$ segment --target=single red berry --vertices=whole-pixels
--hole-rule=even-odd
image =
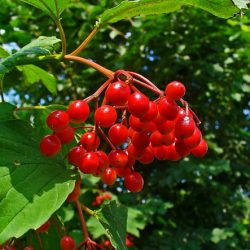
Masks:
[[[173,131],[167,134],[162,135],[162,138],[161,139],[163,144],[167,146],[172,144],[173,142],[174,144],[175,139],[175,135]]]
[[[121,124],[122,123],[119,123],[115,124],[109,129],[108,134],[110,140],[114,145],[118,146],[122,144],[127,140],[128,136],[128,131],[127,127]]]
[[[140,173],[134,171],[134,172],[131,173],[125,176],[124,183],[125,186],[129,191],[134,192],[140,192],[143,188],[144,184],[144,180]]]
[[[77,100],[73,102],[68,106],[68,110],[67,111],[69,115],[71,122],[78,124],[78,123],[82,123],[86,121],[89,115],[90,111],[88,103],[82,100]]]
[[[102,172],[101,177],[103,183],[108,185],[110,186],[114,184],[116,180],[117,174],[116,175],[116,170],[112,168],[107,168]]]
[[[98,148],[100,144],[100,140],[98,135],[93,131],[89,132],[87,132],[82,135],[80,139],[80,144],[88,151],[93,151]]]
[[[48,156],[53,156],[57,154],[60,151],[61,147],[61,143],[59,138],[55,135],[48,135],[44,137],[43,138],[40,142],[40,151],[41,151],[43,155]]]
[[[86,150],[81,146],[78,146],[74,147],[69,151],[68,156],[68,162],[73,165],[77,167],[79,167],[80,161],[82,157],[83,157],[86,152]]]
[[[178,106],[178,113],[176,118],[175,119],[176,122],[179,118],[184,118],[186,116],[190,116],[188,117],[193,118],[193,116],[191,112],[186,113],[186,110]]]
[[[128,133],[128,138],[132,138],[134,133],[137,132],[135,130],[130,127],[129,126]]]
[[[180,118],[176,121],[175,128],[175,134],[176,138],[181,139],[187,138],[187,137],[191,136],[194,132],[196,125],[194,121],[191,117],[187,116],[183,116],[185,117]]]
[[[148,146],[149,147],[145,148],[142,154],[138,159],[139,162],[143,164],[151,164],[154,160],[154,154],[152,148]]]
[[[130,153],[129,152],[128,148],[123,151],[127,154],[128,158],[128,162],[126,166],[126,167],[131,168],[134,166],[136,158],[135,157],[135,156]]]
[[[65,128],[59,131],[58,131],[55,133],[56,135],[60,140],[62,144],[69,144],[74,138],[74,129],[70,126],[69,126]]]
[[[154,122],[157,126],[165,122],[166,121],[166,117],[165,119],[164,117],[160,115],[159,110],[157,116],[154,120]]]
[[[104,169],[108,167],[109,165],[109,159],[107,155],[104,151],[98,150],[100,151],[97,151],[95,152],[99,158],[99,164],[97,172],[99,173],[100,172]]]
[[[160,115],[164,117],[165,119],[170,120],[174,120],[176,117],[178,113],[178,107],[174,100],[171,99],[166,97],[162,97],[164,98],[161,98],[158,104],[158,108]]]
[[[109,156],[109,161],[111,166],[116,168],[121,167],[125,167],[127,165],[128,161],[128,157],[126,153],[122,150],[118,149],[114,150],[113,150],[109,153],[108,158]]]
[[[165,160],[167,159],[168,147],[164,145],[160,145],[162,146],[154,147],[153,149],[154,155],[156,159],[161,160]]]
[[[149,145],[150,141],[150,135],[146,132],[135,132],[133,136],[131,141],[135,147],[142,150],[146,148]]]
[[[157,128],[157,125],[152,121],[148,121],[146,122],[142,122],[142,131],[150,133],[154,132]]]
[[[42,233],[48,232],[49,229],[51,224],[49,220],[47,221],[37,229],[36,230],[37,232]]]
[[[101,126],[106,128],[112,126],[115,122],[117,118],[117,113],[115,109],[111,106],[107,105],[106,105],[99,107],[95,112],[94,117],[95,119],[97,124]]]
[[[129,124],[131,128],[135,131],[140,132],[143,130],[143,124],[140,119],[132,115],[130,115],[129,118]]]
[[[74,250],[75,244],[74,239],[72,237],[68,236],[64,236],[60,241],[61,250]]]
[[[204,157],[204,156],[207,152],[208,151],[208,147],[207,142],[203,139],[202,139],[199,145],[194,148],[191,152],[194,156],[200,158]]]
[[[70,119],[68,113],[66,111],[60,110],[56,110],[52,112],[48,115],[46,122],[49,128],[53,130],[54,131],[58,131],[63,129],[67,127]]]
[[[31,246],[27,246],[22,250],[33,250],[35,249]]]
[[[134,156],[132,157],[137,158],[141,156],[143,152],[143,149],[137,147],[132,143],[131,142],[128,146],[127,150],[128,154],[129,155]]]
[[[181,157],[176,150],[174,143],[172,144],[168,146],[167,145],[166,155],[166,159],[173,161],[177,161],[181,159]]]
[[[184,139],[183,138],[184,143],[188,148],[192,149],[199,145],[200,141],[201,143],[202,135],[200,131],[196,126],[194,132],[191,136]]]
[[[127,101],[130,95],[131,91],[129,85],[121,81],[117,81],[115,82],[110,84],[105,93],[106,100],[111,104],[115,106],[120,106],[124,105]]]
[[[181,140],[177,139],[175,143],[175,147],[176,151],[180,156],[184,157],[189,155],[191,150],[189,150],[191,149],[184,144],[184,140]]]
[[[158,131],[157,130],[151,134],[150,138],[150,142],[153,147],[161,146],[163,144],[162,139],[162,134]]]
[[[116,169],[117,176],[122,177],[124,177],[132,172],[131,168],[127,167],[119,168],[121,167],[117,168]]]
[[[156,103],[152,101],[150,101],[149,104],[149,108],[146,114],[144,115],[140,118],[142,122],[150,121],[154,120],[156,118],[158,114],[158,107]]]
[[[148,97],[141,93],[137,92],[135,92],[129,97],[128,102],[128,109],[130,113],[134,116],[139,118],[145,115],[149,109],[149,101]]]
[[[75,186],[73,190],[68,196],[66,200],[68,202],[75,202],[79,197],[81,193],[80,184],[81,186],[81,179],[78,179],[75,184]]]
[[[169,133],[174,130],[175,124],[175,120],[166,120],[166,121],[162,123],[157,126],[157,129],[160,133],[165,134]]]
[[[166,96],[174,100],[178,100],[182,98],[185,94],[186,90],[185,85],[178,81],[174,81],[168,84],[167,85],[165,91]]]
[[[82,172],[88,174],[88,173],[95,174],[97,172],[99,165],[99,159],[98,155],[94,152],[88,152],[86,153],[85,153],[83,157],[82,157],[80,161],[79,168]]]

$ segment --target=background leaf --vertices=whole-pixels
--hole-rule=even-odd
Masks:
[[[46,88],[54,95],[56,95],[57,91],[57,84],[56,80],[54,76],[43,69],[34,65],[26,65],[18,67],[22,70],[22,71],[24,75],[27,82],[27,83],[32,84],[41,81]]]
[[[125,243],[126,232],[127,216],[127,209],[126,207],[122,205],[118,205],[115,201],[111,201],[111,202],[106,204],[100,209],[96,211],[94,215],[97,219],[102,225],[106,231],[106,233],[115,249],[124,250],[122,249],[127,249]]]
[[[38,8],[47,13],[50,15],[51,15],[50,11],[51,12],[57,17],[66,9],[69,4],[70,4],[71,0],[42,0],[44,1],[38,0],[20,0],[37,8]]]
[[[0,58],[4,58],[9,56],[9,54],[4,48],[0,47]]]
[[[63,162],[57,159],[47,158],[43,157],[39,150],[39,143],[36,137],[32,132],[32,128],[27,122],[20,120],[9,120],[5,121],[1,120],[0,123],[0,176],[1,180],[0,185],[0,244],[12,237],[20,237],[30,229],[36,229],[48,219],[63,203],[68,195],[72,190],[74,186],[74,175],[72,171],[66,170]],[[10,106],[6,109],[6,104],[0,105],[1,117],[5,111],[7,116],[9,116]]]
[[[198,0],[182,0],[178,1],[172,0],[141,0],[137,1],[123,1],[117,6],[111,9],[105,11],[102,15],[100,19],[100,24],[104,25],[108,23],[113,23],[118,21],[136,16],[143,15],[149,15],[167,13],[179,10],[182,6],[189,5],[200,8],[209,12],[219,17],[224,18],[228,18],[239,12],[239,9],[235,6],[231,0],[212,0],[208,1]]]
[[[232,0],[237,7],[241,9],[245,9],[249,7],[246,5],[250,3],[250,1],[249,0]]]

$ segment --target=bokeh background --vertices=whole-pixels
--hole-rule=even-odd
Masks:
[[[194,159],[191,155],[176,163],[155,161],[152,165],[135,165],[145,178],[145,188],[138,194],[127,194],[119,180],[113,188],[107,188],[117,200],[129,207],[128,233],[133,236],[133,249],[202,250],[250,250],[250,12],[248,11],[242,16],[237,16],[228,20],[220,19],[199,9],[185,7],[177,12],[165,15],[134,18],[111,25],[99,32],[81,55],[91,59],[112,70],[122,69],[134,71],[144,75],[162,89],[171,80],[181,80],[187,87],[186,99],[202,122],[201,129],[209,145],[209,150],[204,159]],[[67,62],[58,65],[45,63],[39,66],[57,76],[58,86],[58,94],[54,97],[40,82],[31,84],[26,76],[17,69],[5,78],[4,87],[6,100],[19,106],[30,105],[68,104],[72,100],[85,97],[92,93],[105,81],[104,77],[94,70],[83,65]],[[52,21],[40,11],[16,1],[5,0],[0,9],[0,44],[10,51],[14,52],[40,35],[53,36],[58,34]],[[69,52],[75,49],[92,29],[99,15],[106,9],[115,6],[119,1],[102,0],[98,1],[72,1],[71,7],[62,14],[62,23],[65,29]],[[88,178],[84,185],[82,200],[91,207],[94,198],[103,187],[101,183]],[[74,216],[74,209],[70,206],[65,206],[59,212],[73,235],[77,237],[77,221]],[[105,237],[95,221],[88,219],[89,230],[98,242],[103,242]],[[34,126],[44,122],[46,113],[40,112],[33,115]],[[25,114],[25,118],[30,120],[30,115]]]

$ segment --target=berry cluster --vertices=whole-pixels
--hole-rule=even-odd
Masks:
[[[99,176],[104,184],[111,185],[115,183],[117,176],[124,178],[125,187],[132,192],[138,192],[142,190],[144,183],[142,175],[134,169],[136,160],[142,164],[151,164],[154,159],[176,161],[190,154],[196,157],[203,157],[207,151],[207,144],[197,126],[200,122],[192,110],[188,107],[188,103],[182,99],[186,91],[185,87],[181,82],[175,81],[168,84],[163,92],[150,81],[137,73],[120,70],[115,73],[113,78],[107,81],[92,95],[82,100],[73,101],[66,111],[56,110],[49,114],[47,118],[47,125],[54,133],[44,137],[40,143],[40,150],[46,156],[55,156],[60,150],[62,144],[68,144],[72,142],[78,129],[85,129],[80,138],[77,145],[71,148],[67,155],[68,161],[83,173]],[[84,122],[89,118],[90,110],[88,102],[95,100],[94,121],[92,126],[84,126]],[[137,88],[137,85],[151,91],[157,95],[156,100],[151,100]],[[111,150],[106,149],[108,143]]]
[[[96,196],[95,201],[92,202],[93,207],[94,206],[98,206],[103,203],[104,200],[111,200],[112,198],[111,194],[107,192],[103,192],[103,193]]]

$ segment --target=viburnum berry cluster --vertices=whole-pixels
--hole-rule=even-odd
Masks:
[[[136,169],[136,161],[142,164],[151,164],[154,159],[176,161],[190,154],[196,157],[203,157],[208,149],[206,141],[202,138],[202,134],[198,127],[200,123],[199,119],[189,107],[187,102],[182,99],[186,91],[185,85],[178,81],[174,81],[166,85],[165,91],[160,90],[149,80],[137,73],[123,70],[119,70],[93,94],[83,100],[76,100],[70,103],[67,110],[55,110],[47,116],[47,125],[54,132],[44,137],[40,143],[40,150],[46,156],[54,156],[59,152],[63,144],[68,144],[72,142],[78,129],[85,129],[76,145],[70,149],[67,155],[68,162],[85,174],[90,174],[100,177],[104,184],[113,185],[118,177],[124,178],[124,185],[131,192],[140,192],[144,185],[143,177]],[[93,126],[83,126],[90,116],[89,101],[95,101],[95,105],[93,117]],[[150,90],[157,96],[152,101],[145,93]],[[110,150],[105,149],[108,143]],[[144,92],[138,87],[144,88]]]

